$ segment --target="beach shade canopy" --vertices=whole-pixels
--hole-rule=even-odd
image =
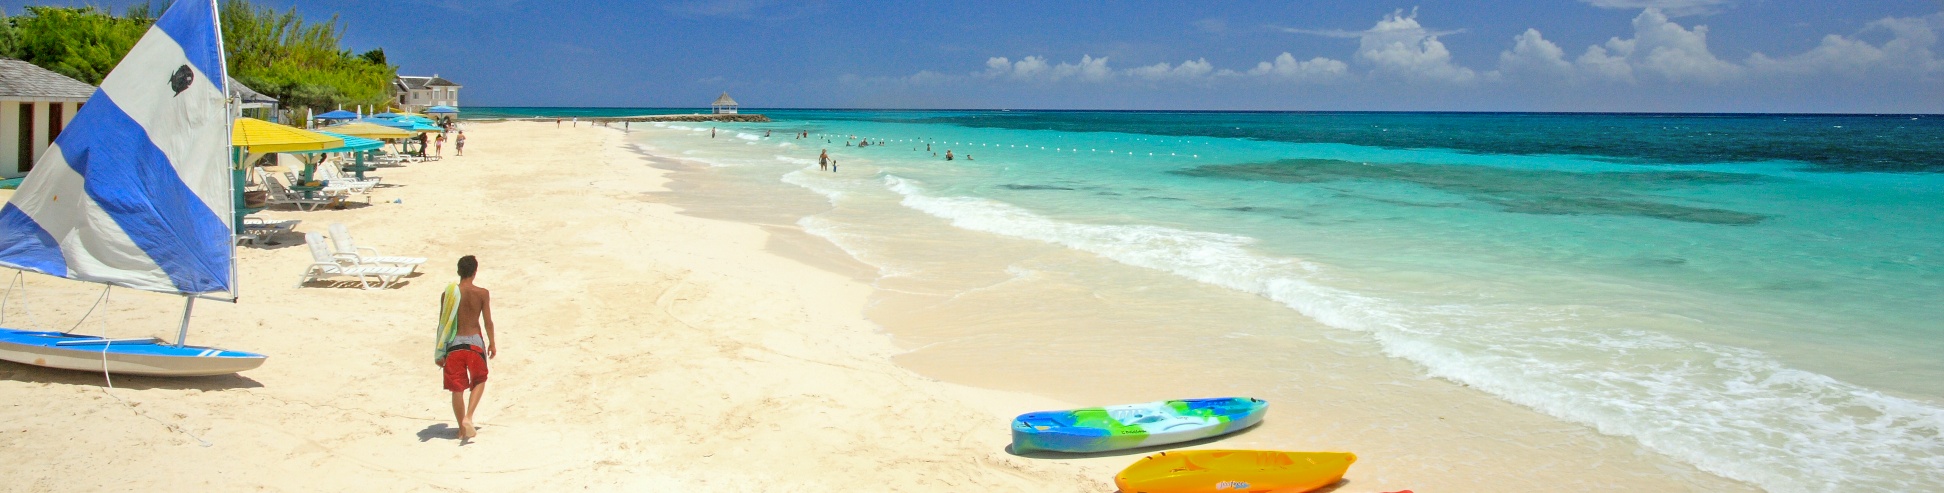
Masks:
[[[383,147],[384,143],[378,140],[330,132],[319,131],[321,133],[342,139],[345,143],[340,147],[311,151],[303,151],[294,153],[330,153],[353,152],[377,149]]]
[[[379,125],[363,122],[355,122],[322,128],[322,130],[333,133],[371,139],[391,139],[412,137],[411,133],[395,127]]]
[[[313,117],[316,119],[339,120],[353,120],[359,118],[357,114],[353,112],[344,110],[337,110],[320,114]]]
[[[267,153],[312,151],[340,147],[345,143],[342,139],[316,132],[309,131],[252,118],[237,118],[232,127],[232,145],[245,148],[252,153]]]
[[[426,110],[426,113],[431,114],[456,114],[460,112],[457,109],[449,106],[439,105],[441,106],[434,106]]]
[[[372,118],[395,119],[403,115],[397,113],[389,112],[379,113],[368,115]]]
[[[416,122],[409,122],[413,127],[406,130],[417,132],[441,132],[445,129],[428,123]]]

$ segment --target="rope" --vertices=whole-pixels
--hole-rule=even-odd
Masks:
[[[136,407],[126,400],[112,392],[114,389],[111,372],[109,371],[107,354],[113,342],[107,342],[102,345],[101,355],[102,369],[106,386],[101,389],[103,393],[113,398],[134,413],[162,425],[168,430],[182,434],[197,441],[202,447],[212,447],[213,443],[204,439],[181,426],[161,420]],[[95,303],[74,326],[76,330],[91,315],[96,308],[106,304],[109,300],[109,293],[112,286],[105,286],[102,293]],[[105,340],[108,330],[108,323],[105,318],[101,320],[103,337]]]
[[[0,324],[5,324],[5,308],[9,303],[17,285],[24,296],[26,290],[23,271],[16,270],[15,275],[9,283],[4,295],[0,295]],[[20,308],[30,324],[25,327],[42,327],[32,313],[30,309],[31,304],[25,303],[23,298],[23,303]]]

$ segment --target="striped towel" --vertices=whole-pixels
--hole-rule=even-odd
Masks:
[[[457,283],[452,283],[447,286],[441,300],[440,316],[435,341],[435,364],[443,364],[448,353],[448,349],[456,338],[459,325],[459,310],[461,299],[461,291]]]

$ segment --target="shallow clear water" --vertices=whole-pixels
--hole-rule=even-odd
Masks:
[[[991,284],[996,289],[1051,272],[1089,279],[1081,267],[1002,260],[1007,277],[964,281],[970,271],[937,268],[951,259],[914,256],[941,227],[1044,244],[1274,301],[1309,319],[1373,342],[1384,354],[1511,402],[1637,443],[1705,470],[1775,491],[1944,491],[1944,272],[1944,118],[1902,116],[1503,115],[797,111],[768,113],[777,123],[719,126],[722,139],[654,143],[700,160],[822,193],[833,206],[798,223],[878,268],[890,285],[921,292],[930,284]],[[825,147],[841,161],[839,173],[819,173],[813,159]],[[845,147],[851,135],[885,141],[883,147]],[[704,136],[707,123],[656,125]],[[1095,285],[1130,280],[1093,275]]]

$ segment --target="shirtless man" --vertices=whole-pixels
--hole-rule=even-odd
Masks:
[[[444,388],[452,392],[452,405],[459,427],[461,440],[476,436],[473,417],[482,396],[488,376],[487,360],[496,354],[496,337],[490,309],[490,292],[472,283],[479,264],[474,256],[468,255],[461,258],[458,263],[460,302],[458,310],[458,326],[452,347],[467,346],[462,349],[451,349],[443,362]],[[470,399],[465,395],[467,390],[471,391]],[[482,326],[485,336],[482,340]]]

